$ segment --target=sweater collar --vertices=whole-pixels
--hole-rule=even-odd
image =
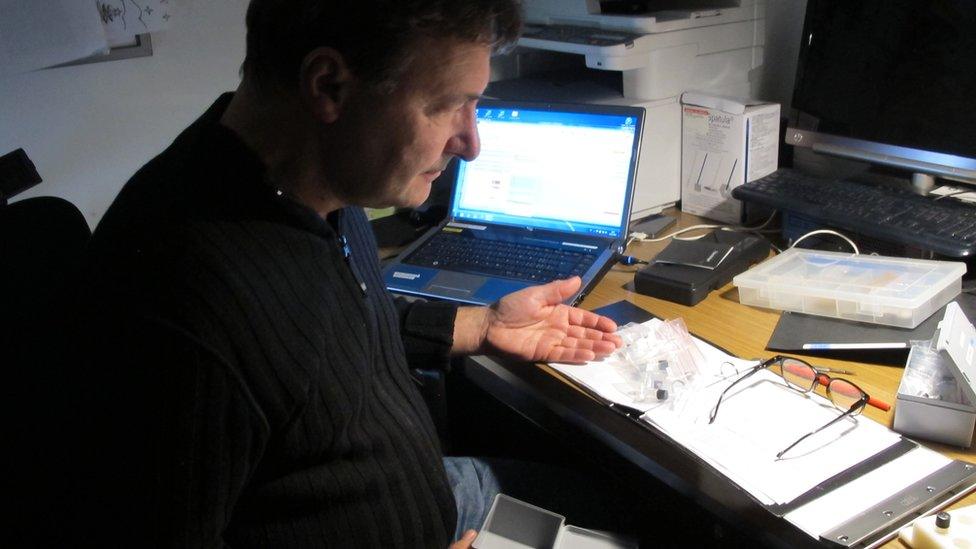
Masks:
[[[269,213],[294,226],[301,228],[325,238],[334,238],[337,232],[332,225],[315,211],[302,203],[296,198],[280,190],[269,180],[267,168],[256,152],[252,150],[236,132],[219,122],[235,94],[229,92],[221,95],[189,129],[204,137],[203,141],[213,145],[212,156],[231,177],[225,179],[236,187],[227,191],[238,193],[241,198],[254,200],[259,204],[269,208]],[[342,218],[339,214],[337,221]]]

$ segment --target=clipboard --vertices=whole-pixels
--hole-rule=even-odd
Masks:
[[[976,465],[964,461],[941,458],[945,463],[933,470],[924,472],[920,478],[913,478],[899,485],[884,477],[885,493],[864,493],[862,485],[900,467],[912,467],[912,461],[939,455],[902,436],[896,444],[822,481],[790,502],[771,505],[756,501],[771,513],[789,522],[823,544],[836,547],[875,547],[896,535],[898,530],[915,520],[964,496],[976,487]],[[620,325],[645,322],[657,317],[625,300],[595,310],[600,314],[610,317]],[[590,388],[567,377],[576,386],[605,405],[629,418],[636,424],[659,435],[666,435],[655,426],[639,418],[640,411],[613,401]],[[824,528],[812,528],[817,515],[842,503],[857,509]],[[863,500],[859,506],[857,501],[859,497]]]
[[[914,329],[902,328],[823,317],[787,311],[783,312],[766,346],[768,350],[817,356],[822,356],[904,366],[912,340],[928,340],[932,338],[946,310],[945,305]],[[953,298],[969,318],[976,318],[976,296],[964,292]]]

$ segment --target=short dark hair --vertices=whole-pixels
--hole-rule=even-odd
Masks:
[[[331,46],[344,55],[352,70],[367,83],[390,87],[395,85],[416,44],[425,39],[450,38],[489,45],[496,51],[514,44],[521,29],[521,15],[518,0],[252,0],[247,11],[247,50],[243,68],[244,76],[255,80],[259,87],[271,86],[287,90],[297,86],[302,60],[313,48]]]

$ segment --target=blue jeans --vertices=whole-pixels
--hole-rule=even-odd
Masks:
[[[490,466],[485,460],[467,457],[444,457],[443,461],[456,503],[458,517],[454,540],[460,539],[466,530],[480,530],[495,497],[500,491],[499,483]]]

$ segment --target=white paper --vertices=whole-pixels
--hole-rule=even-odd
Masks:
[[[864,475],[785,515],[786,519],[811,536],[818,537],[890,496],[892,491],[892,484],[897,489],[914,483],[937,471],[952,461],[948,457],[923,447],[917,447],[911,451],[895,460],[891,461]],[[892,479],[898,479],[893,484]]]
[[[173,7],[172,0],[93,0],[94,4],[103,26],[106,37],[111,45],[119,45],[128,43],[138,34],[155,32],[167,28],[173,16]]]
[[[726,395],[715,422],[708,425],[707,418],[724,385],[719,385],[700,401],[699,414],[691,423],[681,417],[657,413],[654,409],[644,417],[684,445],[736,479],[740,485],[758,498],[775,503],[787,503],[829,478],[882,451],[901,440],[899,435],[865,417],[845,419],[809,438],[779,459],[775,455],[800,437],[838,417],[842,412],[824,398],[812,393],[802,394],[786,386],[780,376],[768,370],[762,370],[739,384]]]
[[[0,74],[17,74],[75,60],[108,51],[108,45],[100,19],[90,0],[52,0],[46,1],[0,0],[0,70]]]
[[[803,394],[787,387],[780,376],[768,370],[762,370],[739,383],[726,394],[715,422],[708,424],[709,415],[721,392],[754,363],[733,357],[696,338],[695,342],[705,358],[703,387],[663,402],[638,402],[630,398],[617,364],[612,358],[579,366],[553,365],[561,373],[587,386],[609,399],[644,411],[643,420],[650,422],[679,444],[694,452],[764,504],[787,503],[829,478],[897,443],[901,436],[865,417],[845,419],[820,432],[778,459],[775,455],[801,436],[818,428],[843,413],[826,399],[814,393]]]

